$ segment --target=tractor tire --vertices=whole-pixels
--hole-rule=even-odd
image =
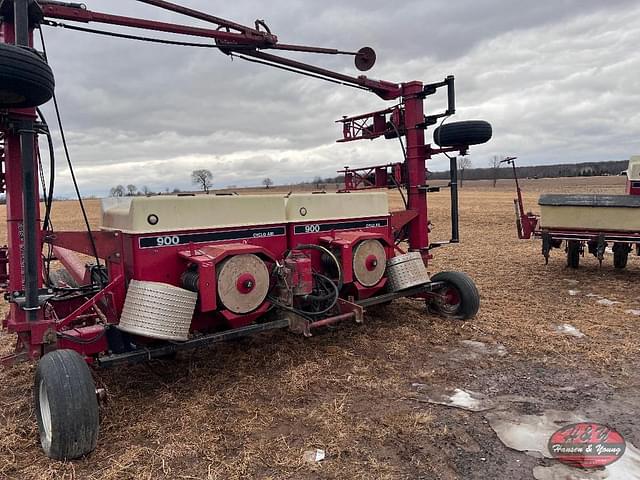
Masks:
[[[570,268],[576,269],[579,267],[580,257],[580,242],[575,240],[568,240],[567,243],[567,266]]]
[[[36,373],[34,390],[36,413],[42,448],[48,457],[58,460],[68,460],[80,458],[96,448],[99,429],[99,409],[95,386],[88,366],[80,354],[72,350],[56,350],[45,355],[39,362]]]
[[[485,121],[462,121],[460,122],[454,122],[442,125],[435,130],[433,136],[434,142],[441,147],[453,147],[483,144],[489,141],[492,137],[492,125]]]
[[[613,250],[613,260],[614,268],[618,269],[622,269],[626,268],[628,262],[629,250],[630,250],[626,245],[623,244],[619,245],[614,245]]]
[[[49,66],[34,50],[27,48],[4,43],[0,43],[0,108],[28,108],[40,106],[52,98],[55,85],[53,72]]]
[[[479,309],[480,303],[480,296],[476,286],[472,279],[464,273],[460,272],[439,272],[431,278],[431,282],[443,282],[447,285],[437,291],[440,296],[444,297],[444,300],[437,299],[429,301],[428,307],[432,311],[446,318],[465,320],[470,319],[476,315]]]

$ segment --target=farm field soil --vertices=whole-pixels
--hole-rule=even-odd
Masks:
[[[490,396],[517,395],[533,399],[511,407],[519,412],[534,413],[547,409],[591,411],[592,419],[613,425],[631,442],[640,447],[640,375],[640,318],[629,311],[640,310],[640,258],[631,256],[627,270],[615,271],[610,254],[600,269],[594,257],[584,257],[578,271],[567,269],[563,250],[554,250],[549,264],[545,266],[538,241],[518,241],[515,235],[512,182],[500,181],[495,189],[489,182],[467,182],[460,194],[462,244],[436,249],[430,271],[462,270],[474,277],[481,294],[481,311],[475,319],[465,323],[444,320],[426,313],[423,303],[404,299],[368,312],[364,326],[345,324],[306,339],[281,331],[179,355],[177,359],[96,372],[95,379],[109,393],[109,401],[101,407],[101,431],[97,450],[85,459],[67,463],[51,461],[40,454],[32,402],[33,364],[0,369],[0,478],[5,479],[290,479],[531,479],[533,467],[550,463],[509,449],[502,444],[481,414],[420,402],[413,384],[473,390]],[[617,177],[578,179],[524,180],[526,205],[535,211],[539,192],[623,192],[624,180]],[[448,191],[429,196],[435,239],[446,240],[449,234]],[[59,202],[53,210],[56,229],[82,229],[81,217],[75,202]],[[503,355],[474,353],[465,339],[503,347]],[[304,451],[318,448],[326,451],[326,460],[312,465],[303,461]],[[580,338],[555,333],[554,326],[567,323],[586,335]],[[10,353],[14,339],[5,333],[0,335],[0,354]],[[88,201],[91,223],[99,223],[99,203]],[[399,195],[390,193],[393,206],[401,206]],[[6,235],[2,224],[0,240]]]

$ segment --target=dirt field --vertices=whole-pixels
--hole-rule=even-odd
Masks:
[[[481,414],[430,404],[420,400],[412,384],[464,388],[492,396],[517,395],[534,398],[513,406],[517,411],[533,413],[546,409],[579,410],[591,415],[590,420],[608,423],[625,435],[628,441],[640,446],[640,378],[639,374],[640,318],[627,311],[640,309],[640,259],[632,256],[625,271],[614,271],[610,255],[600,270],[594,257],[583,259],[579,271],[568,270],[563,252],[555,249],[546,267],[537,241],[518,241],[515,234],[512,183],[504,180],[494,190],[488,182],[468,182],[461,191],[461,245],[437,249],[430,271],[463,270],[475,278],[482,296],[480,315],[465,324],[428,316],[422,303],[403,299],[383,308],[370,309],[365,326],[346,324],[304,339],[282,331],[179,356],[175,362],[158,362],[95,374],[96,382],[109,392],[109,402],[101,408],[101,433],[97,450],[84,460],[62,463],[47,460],[39,450],[31,394],[34,365],[24,365],[0,370],[0,478],[21,479],[207,479],[271,478],[276,479],[531,479],[534,466],[550,463],[506,448]],[[597,192],[622,193],[624,181],[619,177],[524,181],[526,203],[535,211],[538,192]],[[429,197],[436,237],[442,241],[449,237],[448,192]],[[54,210],[54,225],[59,229],[82,227],[74,202],[61,202]],[[490,346],[503,345],[507,355],[474,353],[463,340],[481,341]],[[324,448],[327,458],[318,464],[303,462],[303,451]],[[569,323],[586,335],[580,338],[558,334],[553,326]],[[0,353],[10,352],[12,337],[0,335]],[[89,203],[91,218],[97,224],[98,204]],[[602,299],[618,302],[607,306]]]

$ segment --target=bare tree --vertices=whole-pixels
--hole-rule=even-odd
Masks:
[[[132,184],[128,184],[126,188],[127,188],[127,195],[130,196],[135,196],[138,190],[136,186]]]
[[[263,179],[262,184],[266,187],[264,188],[269,189],[274,183],[271,178],[267,178]]]
[[[321,177],[320,176],[316,176],[315,178],[314,176],[313,182],[318,190],[322,188],[323,188],[323,181]]]
[[[460,171],[459,185],[461,189],[463,185],[464,175],[465,170],[471,168],[472,162],[470,157],[468,156],[464,156],[462,157],[458,157],[458,167]]]
[[[147,186],[145,184],[142,188],[142,192],[145,196],[149,196],[153,193],[151,189]]]
[[[192,183],[198,185],[202,189],[204,193],[208,194],[209,190],[212,185],[212,180],[213,176],[210,170],[204,169],[200,169],[198,170],[194,170],[191,174]]]
[[[496,186],[499,174],[499,170],[502,164],[501,159],[498,155],[495,155],[490,159],[489,164],[493,188],[496,188]]]
[[[118,185],[110,189],[110,196],[113,197],[122,197],[124,196],[126,191],[124,186],[120,185]]]

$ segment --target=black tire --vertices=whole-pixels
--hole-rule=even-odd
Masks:
[[[453,147],[475,145],[486,143],[492,138],[492,125],[485,121],[474,120],[468,121],[454,122],[442,125],[435,130],[433,136],[434,142],[441,147]]]
[[[480,306],[480,296],[476,286],[472,279],[464,273],[460,272],[439,272],[431,278],[431,282],[444,282],[447,286],[435,292],[441,295],[446,295],[452,290],[457,296],[457,300],[455,304],[450,304],[438,299],[430,301],[428,305],[431,310],[447,318],[466,320],[470,319],[476,315]]]
[[[95,386],[88,366],[80,354],[72,350],[57,350],[43,356],[37,367],[34,390],[36,413],[42,448],[48,457],[58,460],[77,459],[91,452],[96,447],[99,429],[99,409]]]
[[[568,240],[567,243],[567,266],[570,268],[576,269],[579,267],[580,257],[580,242],[575,240]]]
[[[34,51],[26,47],[21,47],[9,44],[0,43],[0,108],[27,108],[40,106],[52,98],[55,84],[53,72],[47,63]]]
[[[625,244],[615,244],[613,248],[613,258],[614,268],[618,269],[622,269],[626,268],[628,261],[629,252],[630,248]]]

